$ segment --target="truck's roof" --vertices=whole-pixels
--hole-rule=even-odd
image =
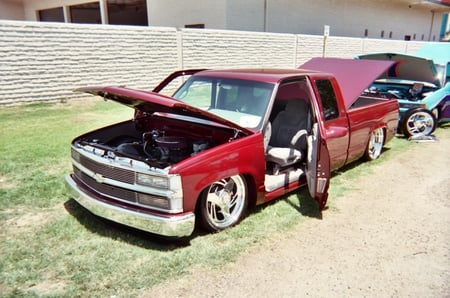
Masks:
[[[215,70],[207,70],[196,73],[195,75],[236,79],[252,80],[257,81],[271,83],[276,83],[283,79],[297,77],[303,75],[312,74],[316,72],[310,70],[292,69],[280,69],[260,68],[258,69],[237,69]]]
[[[282,80],[304,76],[321,76],[324,78],[330,75],[334,77],[338,82],[345,106],[349,108],[365,89],[393,64],[393,61],[385,61],[363,60],[335,58],[312,58],[297,69],[283,69],[271,68],[249,69],[206,70],[196,73],[195,76],[205,76],[221,78],[242,79],[276,84]]]

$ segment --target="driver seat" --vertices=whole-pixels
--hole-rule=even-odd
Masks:
[[[279,113],[275,118],[272,124],[272,131],[266,154],[266,160],[274,165],[273,170],[273,174],[275,175],[279,174],[280,170],[299,162],[303,160],[306,155],[307,141],[308,113],[309,107],[305,100],[299,99],[290,99],[286,105],[284,110]]]

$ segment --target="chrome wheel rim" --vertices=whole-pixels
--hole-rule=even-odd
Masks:
[[[384,141],[384,133],[382,128],[379,128],[372,132],[370,136],[370,138],[368,148],[368,154],[370,159],[375,159],[379,157],[381,153]]]
[[[422,112],[418,112],[413,114],[408,118],[406,123],[406,127],[410,135],[420,135],[418,134],[429,135],[433,130],[434,124],[434,120],[430,113]]]
[[[206,199],[206,213],[210,223],[218,229],[224,229],[238,222],[241,215],[245,208],[246,192],[246,188],[245,183],[239,174],[226,179],[222,179],[214,183],[209,187]]]

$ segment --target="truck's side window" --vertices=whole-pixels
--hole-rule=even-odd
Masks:
[[[332,85],[329,80],[323,79],[325,80],[316,80],[315,83],[320,96],[320,98],[323,110],[324,118],[326,121],[338,118],[339,114],[337,102],[335,93]]]

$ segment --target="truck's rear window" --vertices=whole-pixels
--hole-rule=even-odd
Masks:
[[[315,83],[320,96],[320,99],[322,106],[324,117],[326,121],[334,119],[339,117],[339,113],[338,108],[336,97],[332,84],[329,80],[316,80]]]

